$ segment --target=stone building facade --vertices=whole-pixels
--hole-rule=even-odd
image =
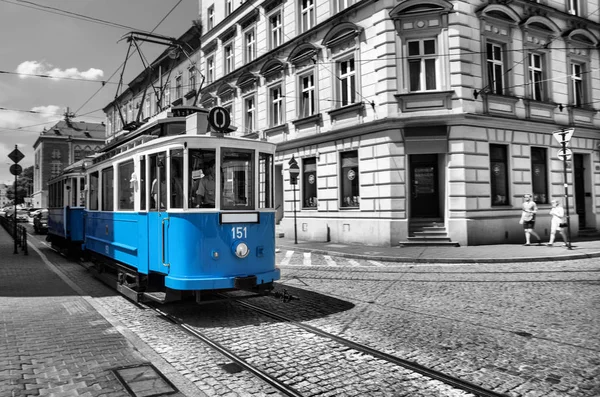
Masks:
[[[581,228],[598,228],[600,221],[600,13],[596,0],[481,1],[415,0],[250,0],[246,2],[199,0],[202,32],[193,65],[182,59],[175,76],[162,75],[172,99],[175,87],[189,86],[191,65],[202,76],[198,102],[203,107],[221,106],[230,111],[234,134],[278,143],[276,195],[280,228],[293,235],[295,202],[299,239],[395,246],[413,236],[417,226],[430,223],[442,226],[443,234],[462,245],[495,244],[523,241],[523,230],[518,223],[523,194],[532,193],[539,207],[538,232],[548,235],[550,224],[549,212],[551,199],[564,199],[563,162],[556,157],[559,146],[552,133],[573,128],[567,172],[571,229],[575,236]],[[290,184],[288,168],[292,157],[298,161],[301,171],[297,187]],[[143,86],[129,91],[133,105]],[[106,109],[109,120],[115,115],[113,103]],[[163,100],[166,109],[174,104]]]
[[[34,176],[32,202],[32,206],[36,208],[44,208],[48,206],[48,181],[61,173],[66,166],[98,151],[105,144],[105,125],[101,123],[82,122],[62,120],[52,127],[43,131],[34,143]]]

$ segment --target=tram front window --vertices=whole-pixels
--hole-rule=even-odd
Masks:
[[[215,208],[215,186],[216,188],[215,161],[216,157],[215,150],[190,149],[189,154],[189,170],[190,178],[188,187],[190,192],[188,204],[189,208]]]
[[[252,151],[227,148],[222,149],[221,174],[221,207],[224,209],[255,209],[254,198],[254,152]]]

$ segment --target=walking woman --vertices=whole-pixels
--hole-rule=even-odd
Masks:
[[[555,235],[557,231],[559,232],[562,237],[564,243],[564,247],[568,245],[568,241],[563,229],[565,225],[564,217],[565,215],[564,210],[561,204],[558,200],[551,200],[552,208],[549,214],[552,216],[551,223],[551,227],[550,238],[547,246],[552,247],[555,240]]]
[[[535,225],[535,218],[537,211],[537,207],[536,203],[532,200],[530,194],[524,194],[524,200],[522,207],[522,214],[519,223],[523,225],[526,241],[525,246],[530,246],[530,240],[532,233],[538,240],[538,245],[541,245],[541,239],[539,235],[533,230]]]

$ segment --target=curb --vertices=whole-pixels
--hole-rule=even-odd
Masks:
[[[278,245],[277,248],[281,249],[312,253],[354,259],[364,259],[403,263],[500,263],[546,262],[585,259],[595,258],[600,257],[600,252],[582,253],[560,256],[528,257],[518,257],[502,259],[503,258],[421,258],[375,255],[366,255],[328,250],[304,248],[298,246]]]

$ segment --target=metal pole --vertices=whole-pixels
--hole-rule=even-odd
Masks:
[[[18,196],[17,181],[17,175],[15,172],[14,193],[14,209],[13,220],[14,226],[13,230],[14,244],[14,250],[13,254],[18,254],[18,250],[17,245],[18,247],[17,226],[17,200]]]
[[[294,221],[294,243],[297,244],[297,231],[296,212],[296,184],[293,184],[293,201]]]
[[[565,208],[566,214],[567,232],[568,240],[566,243],[567,249],[572,250],[571,242],[570,219],[568,201],[569,203],[568,194],[568,189],[567,170],[566,141],[563,140],[562,144],[563,156],[563,166],[564,186]]]

